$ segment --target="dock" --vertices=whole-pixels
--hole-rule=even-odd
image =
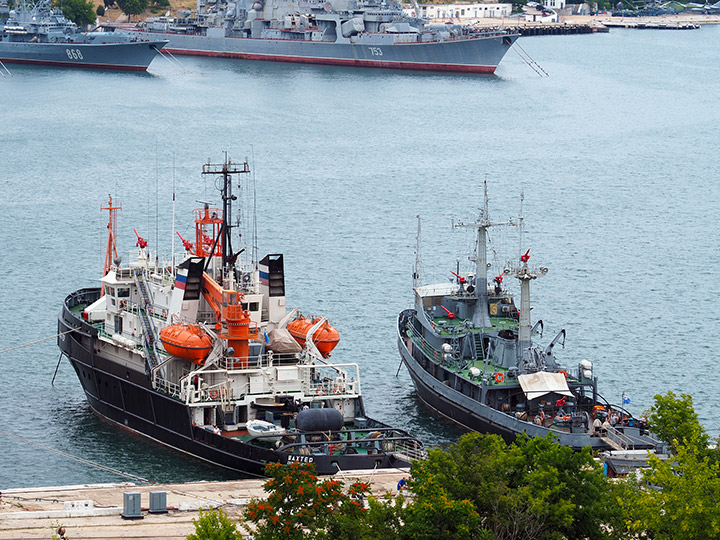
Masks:
[[[3,489],[0,493],[0,539],[46,540],[53,537],[58,538],[57,529],[62,526],[66,538],[74,540],[93,540],[117,538],[142,539],[158,538],[183,540],[195,530],[193,519],[197,519],[199,509],[222,508],[234,521],[239,522],[245,507],[251,499],[267,497],[263,487],[266,479],[249,479],[235,481],[140,485],[129,483],[103,484],[51,487]],[[395,492],[399,480],[410,475],[408,470],[395,469],[394,471],[346,471],[332,477],[342,481],[347,486],[357,479],[370,483],[372,495],[379,496]],[[140,493],[141,519],[124,519],[124,493]],[[165,492],[167,513],[150,513],[149,511],[150,492]]]

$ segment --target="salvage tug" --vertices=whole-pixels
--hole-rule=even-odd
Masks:
[[[184,255],[177,260],[160,261],[137,231],[137,250],[126,265],[119,259],[116,244],[117,205],[111,200],[103,209],[109,212],[107,252],[101,286],[77,290],[66,298],[59,317],[59,347],[75,369],[92,410],[111,423],[170,447],[227,468],[260,475],[267,463],[311,462],[319,474],[333,474],[339,471],[409,466],[412,460],[426,456],[422,443],[405,432],[367,417],[361,394],[359,369],[357,363],[331,363],[328,359],[340,336],[324,317],[304,317],[286,309],[283,255],[272,253],[257,261],[242,262],[232,247],[233,217],[233,181],[251,172],[247,163],[235,164],[227,159],[220,165],[205,164],[202,173],[219,179],[223,207],[206,204],[195,210],[195,242],[183,239]]]

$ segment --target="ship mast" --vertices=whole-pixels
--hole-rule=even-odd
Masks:
[[[109,221],[107,226],[108,230],[108,237],[104,267],[103,276],[106,276],[110,270],[115,260],[119,259],[116,243],[117,231],[117,212],[122,209],[121,205],[113,206],[112,197],[113,196],[109,195],[109,204],[105,207],[101,207],[102,210],[109,210]],[[101,287],[101,297],[104,293],[104,281]]]
[[[518,356],[522,357],[525,351],[532,346],[532,329],[530,315],[531,306],[530,301],[530,281],[547,274],[548,268],[544,266],[540,266],[538,270],[528,267],[529,256],[529,248],[526,253],[521,255],[520,259],[522,266],[515,271],[515,277],[520,281],[521,285],[520,311],[519,318],[518,341]]]
[[[475,289],[477,297],[472,318],[474,326],[480,328],[488,328],[492,326],[489,315],[488,300],[487,271],[487,229],[492,226],[505,225],[509,223],[494,223],[489,220],[489,202],[487,188],[487,182],[485,179],[484,184],[484,205],[480,212],[479,216],[474,223],[470,223],[466,224],[462,222],[454,223],[454,227],[474,228],[476,232],[475,253],[468,259],[476,266],[475,279]]]
[[[238,254],[233,253],[231,241],[232,217],[232,201],[236,200],[237,196],[232,194],[232,174],[250,173],[250,169],[247,162],[237,165],[232,163],[227,156],[227,152],[225,152],[225,159],[223,164],[212,164],[208,163],[203,165],[202,175],[218,175],[222,176],[222,189],[221,189],[223,204],[223,223],[221,232],[222,238],[222,261],[223,273],[226,277],[234,264]]]
[[[415,258],[415,262],[413,274],[413,289],[415,289],[419,286],[420,274],[421,247],[421,219],[420,215],[417,215],[417,232],[416,241]]]

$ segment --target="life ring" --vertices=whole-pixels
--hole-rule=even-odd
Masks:
[[[127,301],[123,300],[119,302],[120,309],[126,309],[127,305]]]
[[[561,370],[557,372],[561,374],[566,378],[567,380],[568,375],[566,371],[565,370]]]
[[[333,391],[334,394],[341,394],[342,392],[342,387],[339,385],[335,385]]]
[[[216,388],[211,388],[209,391],[209,397],[214,400],[219,398],[220,394],[219,390]]]
[[[168,310],[164,309],[162,311],[162,318],[166,318],[167,316],[167,311]]]
[[[503,382],[505,378],[504,374],[500,372],[499,372],[495,374],[494,379],[497,384],[498,382],[498,384]]]
[[[322,387],[317,387],[316,390],[316,395],[323,395],[324,393],[324,391]]]

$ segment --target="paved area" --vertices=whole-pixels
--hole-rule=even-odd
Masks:
[[[195,530],[192,520],[198,517],[198,509],[221,506],[226,513],[237,520],[250,498],[261,498],[265,496],[263,488],[264,480],[241,480],[237,481],[157,485],[113,484],[68,486],[3,490],[0,496],[0,539],[50,539],[58,526],[63,526],[68,540],[97,539],[184,539]],[[407,471],[397,470],[393,472],[344,472],[334,477],[348,484],[357,479],[371,483],[373,495],[379,496],[389,492],[394,493],[399,479],[409,475]],[[142,519],[123,519],[123,492],[137,492],[141,494]],[[150,491],[166,491],[168,514],[151,514],[147,511]]]

